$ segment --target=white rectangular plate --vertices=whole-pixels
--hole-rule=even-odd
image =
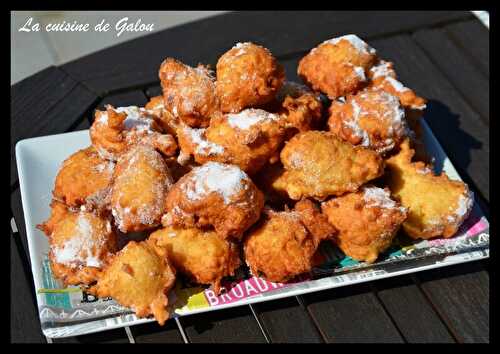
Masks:
[[[154,319],[139,319],[129,310],[108,299],[94,299],[75,287],[65,289],[53,278],[47,260],[48,246],[47,237],[35,227],[49,217],[51,196],[54,180],[62,162],[73,153],[90,145],[88,130],[22,140],[16,146],[16,155],[23,208],[31,263],[42,329],[46,337],[60,337],[73,336],[154,321]],[[489,223],[476,203],[471,215],[454,238],[425,241],[413,241],[409,244],[399,244],[372,266],[356,262],[332,247],[323,247],[323,252],[328,261],[325,265],[317,268],[308,276],[293,284],[276,284],[254,277],[226,283],[227,293],[218,297],[209,289],[193,288],[180,284],[168,295],[173,317],[187,315],[303,294],[337,287],[466,262],[489,257]],[[461,179],[424,120],[424,139],[427,149],[436,159],[437,164],[453,179]]]

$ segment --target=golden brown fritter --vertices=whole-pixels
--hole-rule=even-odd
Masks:
[[[303,200],[297,203],[294,211],[275,212],[267,209],[265,218],[256,227],[251,229],[244,241],[244,251],[246,261],[254,275],[261,276],[272,282],[286,282],[303,273],[309,272],[314,265],[313,258],[320,242],[324,239],[332,237],[336,231],[334,227],[328,223],[325,216],[321,214],[314,204],[308,200]]]
[[[277,96],[277,100],[279,104],[278,112],[284,119],[284,124],[287,129],[286,141],[298,132],[302,132],[310,130],[319,130],[322,124],[323,104],[318,94],[314,93],[306,86],[287,81],[285,81]]]
[[[268,49],[249,42],[244,43],[238,43],[231,49],[225,53],[219,58],[216,68],[217,75],[216,88],[217,96],[219,97],[222,111],[227,112],[236,113],[248,107],[260,107],[273,100],[284,81],[284,69],[276,60]]]
[[[205,130],[186,127],[178,130],[179,143],[182,153],[186,155],[194,155],[195,161],[202,164],[208,161],[216,161],[236,165],[249,174],[255,174],[267,161],[276,162],[279,158],[279,150],[284,139],[285,131],[279,116],[260,109],[246,109],[236,114],[226,114],[217,118],[213,118],[209,127]]]
[[[229,238],[240,239],[245,231],[258,220],[264,203],[264,197],[245,172],[234,165],[223,164],[216,162],[208,162],[202,166],[194,168],[175,183],[167,195],[166,206],[168,213],[161,219],[164,226],[198,227],[205,228],[211,225],[222,238]]]
[[[327,95],[330,99],[335,99],[357,91],[365,86],[367,82],[366,73],[376,61],[376,51],[358,37],[354,35],[348,35],[327,40],[314,48],[299,62],[298,75],[310,86],[316,91],[320,91]]]
[[[379,254],[389,248],[401,225],[407,216],[407,208],[401,207],[398,203],[391,199],[389,190],[371,186],[364,186],[359,191],[341,196],[322,203],[322,211],[327,216],[328,220],[339,231],[334,241],[344,253],[356,260],[372,263],[377,259]]]
[[[115,166],[113,162],[101,159],[93,146],[80,150],[73,154],[64,161],[56,177],[53,193],[54,198],[72,207],[77,207],[84,205],[91,209],[102,209],[106,206],[112,177]]]
[[[236,244],[221,238],[213,231],[203,230],[195,228],[188,228],[166,227],[151,234],[148,241],[162,257],[166,255],[177,271],[186,275],[193,281],[199,284],[211,284],[213,289],[216,293],[220,293],[220,282],[223,277],[234,275],[235,269],[239,267],[240,263],[239,250]]]
[[[180,124],[180,120],[178,117],[174,117],[174,115],[165,108],[163,96],[156,96],[152,97],[144,107],[147,111],[153,118],[161,127],[164,132],[173,135],[171,136],[176,136],[176,130]]]
[[[133,106],[115,108],[108,104],[105,111],[95,110],[95,119],[90,129],[90,135],[92,143],[101,157],[110,160],[116,160],[132,147],[138,144],[148,145],[153,147],[166,156],[173,156],[178,148],[175,139],[169,134],[162,134],[162,128],[148,111],[143,108]]]
[[[411,162],[414,152],[409,146],[409,141],[405,140],[401,145],[400,152],[386,160],[388,171],[387,182],[393,196],[399,200],[403,206],[409,209],[408,219],[402,224],[405,231],[411,238],[421,238],[425,239],[440,236],[447,238],[454,235],[471,210],[474,202],[473,195],[466,184],[460,181],[450,180],[444,172],[437,176],[432,170],[422,162]]]
[[[408,128],[405,117],[405,112],[397,97],[382,90],[371,89],[361,91],[354,95],[348,95],[346,99],[341,101],[334,101],[329,110],[330,115],[328,121],[329,130],[342,139],[349,142],[354,145],[360,145],[374,150],[381,154],[389,152],[402,141],[402,139],[408,135]]]
[[[101,277],[96,285],[89,291],[99,297],[111,297],[123,306],[130,307],[139,318],[153,315],[159,324],[163,325],[169,316],[167,309],[168,301],[167,294],[175,282],[175,270],[170,265],[167,257],[158,255],[152,247],[145,241],[138,243],[131,240],[123,249],[113,256],[109,265],[104,269]]]
[[[178,118],[186,124],[193,127],[208,127],[211,117],[219,112],[219,100],[215,91],[215,83],[212,74],[208,68],[202,65],[198,65],[195,69],[172,58],[166,58],[162,63],[159,70],[159,76],[163,91],[164,105],[166,110],[172,114],[174,118]]]
[[[111,194],[111,209],[117,226],[122,232],[141,231],[159,226],[161,218],[165,211],[165,199],[168,191],[173,184],[173,180],[166,164],[160,154],[151,147],[143,145],[137,145],[122,156],[115,166],[114,181]]]
[[[285,146],[281,152],[281,160],[286,170],[283,177],[287,192],[291,199],[298,200],[304,197],[311,197],[321,200],[332,195],[340,195],[347,192],[355,191],[363,184],[382,175],[384,168],[384,161],[375,151],[359,146],[355,146],[343,141],[330,132],[308,131],[294,136]]]
[[[117,237],[112,227],[110,218],[81,210],[70,211],[63,203],[53,201],[51,205],[51,216],[44,224],[38,225],[38,228],[45,232],[49,240],[49,259],[52,271],[55,277],[61,280],[65,286],[71,285],[90,284],[98,279],[102,267],[106,265],[110,257],[117,249]]]

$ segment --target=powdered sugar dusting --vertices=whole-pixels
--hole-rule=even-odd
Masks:
[[[99,255],[94,252],[99,249],[103,242],[103,239],[95,239],[92,234],[93,232],[91,224],[83,212],[78,215],[77,223],[76,234],[68,240],[60,247],[53,247],[52,251],[55,257],[55,262],[67,265],[71,267],[75,267],[79,264],[84,266],[93,267],[101,267],[101,262]]]
[[[125,129],[130,130],[135,129],[139,131],[152,131],[152,127],[153,121],[150,117],[144,114],[147,110],[142,110],[136,106],[130,106],[126,107],[119,107],[114,110],[119,113],[124,113],[128,116],[123,122]]]
[[[393,209],[398,207],[395,201],[390,198],[390,194],[387,190],[377,187],[372,186],[368,187],[363,187],[363,197],[366,203],[366,207],[377,207],[387,209]],[[402,207],[399,207],[401,211],[406,212],[406,208]]]
[[[371,141],[369,136],[367,132],[359,126],[359,120],[361,112],[361,107],[357,104],[355,100],[351,100],[351,104],[353,111],[352,119],[343,121],[343,124],[349,128],[350,128],[354,135],[362,139],[361,145],[366,147],[370,146]]]
[[[353,47],[360,52],[366,54],[375,54],[376,50],[370,46],[365,42],[357,36],[353,34],[348,34],[350,35],[346,35],[338,37],[326,41],[323,43],[329,43],[334,45],[338,43],[338,42],[342,40],[346,40],[350,42]]]
[[[183,185],[183,189],[187,197],[191,200],[199,200],[214,192],[218,193],[223,199],[225,204],[229,204],[232,198],[242,190],[248,188],[244,181],[250,181],[248,175],[236,166],[224,164],[216,162],[208,162],[202,166],[194,168],[191,172],[191,177],[188,183]]]
[[[236,114],[230,114],[226,115],[228,123],[231,127],[240,129],[245,130],[256,124],[261,123],[278,120],[278,115],[270,113],[261,109],[246,109]]]
[[[465,194],[460,196],[458,201],[458,205],[454,212],[454,215],[448,217],[448,221],[455,222],[457,221],[461,222],[467,217],[471,210],[473,206],[474,202],[474,196],[472,191],[468,187]]]
[[[361,81],[366,81],[366,78],[365,73],[363,68],[359,66],[353,66],[355,74],[356,74]]]
[[[391,63],[386,61],[382,60],[379,64],[375,65],[371,68],[370,67],[370,71],[372,74],[372,78],[375,79],[379,77],[393,77],[394,73],[391,68]]]
[[[409,90],[408,88],[404,86],[401,82],[393,78],[388,76],[384,79],[389,82],[394,89],[395,90],[398,92],[404,92]]]
[[[183,129],[183,133],[189,137],[191,141],[195,146],[195,153],[202,155],[215,155],[224,153],[224,147],[215,143],[206,140],[204,136],[206,129],[202,128],[197,129],[186,126]]]

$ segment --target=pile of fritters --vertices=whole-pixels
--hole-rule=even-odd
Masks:
[[[165,59],[158,71],[164,95],[152,98],[144,107],[106,107],[105,111],[96,110],[90,133],[92,145],[71,155],[62,165],[55,181],[50,218],[38,227],[49,237],[49,257],[53,274],[67,285],[80,285],[99,297],[110,296],[142,317],[153,315],[161,325],[168,318],[167,299],[176,277],[182,275],[194,283],[211,285],[215,292],[220,293],[222,278],[234,275],[237,268],[246,264],[252,274],[277,282],[285,282],[310,271],[320,257],[318,249],[321,242],[331,242],[352,258],[371,263],[391,245],[401,227],[411,238],[452,237],[473,206],[472,194],[464,183],[450,180],[445,174],[435,175],[432,166],[421,161],[412,162],[413,155],[423,156],[419,123],[427,102],[399,82],[392,63],[378,57],[376,50],[355,35],[347,35],[322,42],[299,62],[298,73],[307,86],[286,81],[283,68],[267,48],[251,43],[238,43],[218,59],[215,74],[204,64],[192,67],[172,58]]]

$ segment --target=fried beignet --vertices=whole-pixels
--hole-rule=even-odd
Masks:
[[[167,58],[162,63],[159,70],[159,76],[163,91],[164,105],[166,110],[189,126],[194,127],[208,127],[211,117],[219,112],[219,100],[215,91],[215,83],[211,71],[203,65],[199,65],[195,68],[186,65],[172,58]]]
[[[240,263],[239,251],[238,247],[235,243],[222,239],[213,231],[202,230],[195,228],[185,228],[167,227],[154,232],[150,235],[148,242],[156,249],[157,253],[168,258],[177,271],[186,275],[193,281],[199,284],[211,284],[214,291],[218,294],[220,291],[220,282],[223,277],[234,275],[235,269],[239,267]]]
[[[342,140],[330,132],[308,131],[294,136],[285,146],[281,152],[281,160],[286,170],[282,177],[286,186],[287,193],[291,199],[298,200],[304,197],[311,197],[321,200],[331,195],[340,195],[344,193],[356,191],[361,185],[383,174],[384,166],[384,161],[375,151],[359,146],[354,146]]]
[[[162,127],[163,131],[174,136],[176,135],[176,131],[180,124],[180,120],[165,108],[163,96],[156,96],[151,98],[145,106],[146,111],[153,117],[158,124]]]
[[[324,239],[332,237],[336,231],[334,227],[328,223],[326,218],[310,200],[302,200],[296,204],[295,210],[289,211],[276,212],[268,209],[264,219],[254,228],[250,231],[244,240],[244,250],[246,262],[254,275],[261,276],[272,282],[285,282],[300,274],[309,272],[314,265],[313,258],[320,242]]]
[[[245,231],[258,220],[264,203],[264,197],[251,180],[248,175],[236,166],[214,162],[208,162],[202,166],[194,168],[180,179],[170,190],[166,199],[166,207],[168,212],[162,219],[162,225],[167,226],[173,225],[184,227],[202,227],[213,226],[216,232],[223,238],[229,238],[240,239]]]
[[[145,109],[134,106],[115,108],[109,104],[104,111],[95,110],[95,119],[90,129],[90,136],[92,143],[102,158],[115,161],[124,153],[133,146],[139,144],[143,144],[152,146],[166,156],[171,156],[177,151],[177,145],[174,138],[169,134],[161,134],[162,128]]]
[[[278,93],[277,100],[281,106],[278,111],[284,119],[287,130],[287,138],[290,138],[298,132],[302,132],[310,130],[318,130],[322,124],[323,104],[318,94],[314,93],[306,86],[287,81],[286,80],[283,86]]]
[[[350,34],[325,41],[315,48],[314,48],[304,57],[300,60],[297,73],[304,81],[316,91],[320,91],[327,95],[332,100],[357,91],[365,86],[367,82],[366,73],[376,61],[376,51],[365,42],[355,35]]]
[[[117,249],[117,237],[111,225],[110,218],[98,215],[91,212],[80,210],[71,211],[62,203],[53,200],[51,207],[51,216],[45,223],[37,226],[48,235],[50,249],[49,256],[50,265],[54,276],[63,282],[64,286],[84,284],[88,285],[96,281],[103,266],[107,264],[109,258]]]
[[[399,153],[386,160],[388,171],[387,182],[393,196],[399,200],[403,206],[409,209],[408,219],[402,224],[405,231],[410,237],[417,239],[421,238],[426,239],[438,236],[449,237],[454,235],[471,210],[474,202],[473,194],[465,183],[460,181],[450,180],[444,172],[439,175],[435,175],[432,170],[422,162],[411,162],[414,152],[409,146],[408,138],[401,145]]]
[[[244,43],[238,43],[231,49],[222,55],[219,59],[216,66],[217,77],[216,86],[216,91],[221,103],[221,108],[223,112],[227,112],[236,113],[248,107],[261,107],[272,100],[282,85],[284,80],[284,69],[277,61],[268,49],[249,42]]]
[[[328,121],[329,130],[344,140],[349,142],[354,145],[360,145],[374,150],[381,154],[387,153],[400,143],[404,137],[408,135],[408,129],[405,118],[405,112],[397,97],[382,90],[363,90],[354,95],[348,95],[345,101],[334,101],[330,107],[329,111],[330,115]]]
[[[279,158],[279,150],[284,139],[285,131],[279,116],[260,109],[246,109],[239,113],[228,114],[212,119],[209,127],[203,131],[186,127],[178,131],[179,143],[182,153],[194,156],[196,162],[202,164],[208,161],[214,161],[237,165],[248,174],[255,174],[267,161],[276,162]]]
[[[349,193],[322,203],[322,211],[327,216],[328,220],[338,231],[334,241],[344,253],[356,260],[372,263],[377,259],[379,254],[388,249],[401,225],[407,216],[407,209],[401,206],[390,198],[389,190],[371,186],[366,186],[354,193]]]
[[[90,292],[99,297],[111,297],[123,306],[130,307],[139,318],[153,315],[159,324],[163,325],[169,316],[167,309],[168,301],[167,294],[175,282],[175,271],[170,265],[167,257],[158,255],[152,247],[145,242],[130,241],[125,247],[112,257],[110,264],[104,269],[101,277]]]
[[[173,180],[166,164],[160,154],[151,147],[143,145],[137,145],[121,156],[116,165],[111,195],[111,209],[117,226],[122,232],[141,231],[158,226],[165,211],[165,199],[168,191],[173,184]]]
[[[112,161],[101,159],[93,146],[80,150],[69,157],[64,161],[56,177],[53,193],[54,198],[72,207],[78,207],[85,204],[89,209],[102,209],[106,206],[112,177],[115,165]]]

